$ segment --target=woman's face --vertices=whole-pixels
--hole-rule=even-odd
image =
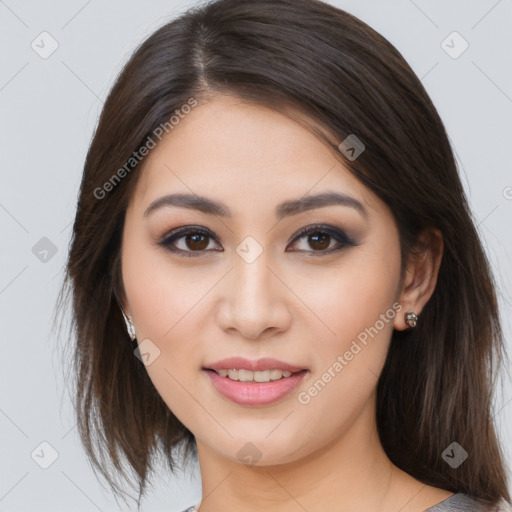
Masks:
[[[224,96],[220,96],[192,110],[149,154],[127,212],[122,245],[122,275],[126,292],[125,311],[133,316],[138,341],[150,379],[170,409],[201,443],[221,457],[237,461],[258,460],[259,465],[291,462],[322,448],[359,422],[363,430],[373,416],[376,384],[384,363],[394,325],[402,327],[404,310],[399,303],[400,249],[397,229],[390,210],[349,172],[320,141],[305,128],[277,112]],[[204,369],[232,355],[254,361],[269,357],[308,371],[268,383],[232,381]],[[321,194],[337,194],[351,199],[323,205],[310,199]],[[176,194],[185,194],[192,202],[186,207],[158,200]],[[214,214],[205,210],[202,200],[222,205]],[[171,240],[172,230],[189,227]],[[279,368],[279,363],[267,363],[267,369]],[[304,234],[298,233],[309,226],[316,226]],[[271,374],[257,374],[262,381]],[[242,380],[251,375],[241,372]]]

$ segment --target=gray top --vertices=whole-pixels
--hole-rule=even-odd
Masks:
[[[499,501],[497,505],[491,506],[487,503],[469,496],[463,493],[456,493],[425,511],[426,512],[504,512],[508,512],[512,511],[512,507],[503,499]]]
[[[486,503],[475,499],[463,493],[456,493],[441,502],[426,510],[423,512],[512,512],[512,506],[503,499],[496,505],[491,507]],[[190,507],[182,512],[198,512],[199,503],[196,505]]]

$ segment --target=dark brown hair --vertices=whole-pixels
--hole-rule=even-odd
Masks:
[[[124,293],[120,272],[120,251],[125,212],[144,163],[137,164],[100,200],[96,191],[105,184],[170,116],[193,98],[201,102],[221,92],[308,120],[322,128],[314,131],[360,181],[385,202],[392,211],[400,233],[402,268],[414,249],[418,234],[427,227],[439,228],[444,238],[444,252],[435,291],[426,305],[417,328],[393,333],[388,357],[378,383],[377,424],[382,444],[392,463],[426,484],[496,502],[501,497],[510,500],[502,456],[491,414],[493,391],[504,352],[495,288],[489,264],[476,231],[444,126],[423,85],[397,50],[387,40],[354,16],[323,2],[312,0],[221,0],[197,6],[157,30],[134,53],[118,77],[104,105],[84,166],[65,279],[58,303],[72,305],[74,395],[80,436],[89,457],[115,491],[120,490],[110,464],[128,480],[123,463],[135,471],[139,492],[139,507],[157,454],[163,454],[172,472],[177,468],[179,448],[185,461],[196,455],[194,436],[170,411],[151,382],[143,364],[134,355],[119,307]],[[455,440],[470,454],[467,460],[454,470],[440,454]],[[365,151],[355,160],[348,159],[336,148],[351,133],[365,144]]]

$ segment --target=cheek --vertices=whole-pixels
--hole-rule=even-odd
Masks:
[[[182,421],[190,421],[190,395],[185,391],[192,388],[194,374],[192,370],[196,365],[199,372],[199,360],[195,365],[192,354],[200,354],[199,347],[195,346],[198,342],[194,332],[194,304],[200,300],[197,296],[200,291],[187,284],[188,278],[178,272],[171,272],[168,265],[156,262],[153,255],[141,248],[136,251],[130,251],[128,246],[123,258],[123,275],[127,297],[133,310],[138,344],[141,353],[150,352],[150,363],[145,366],[148,375],[157,391],[169,408]]]
[[[322,417],[327,425],[348,425],[369,402],[385,362],[393,329],[393,318],[397,313],[393,307],[399,270],[397,261],[390,265],[393,255],[386,259],[375,257],[371,251],[363,255],[359,254],[358,264],[347,265],[346,270],[338,269],[335,280],[329,282],[328,292],[322,300],[319,294],[314,303],[324,323],[323,334],[315,345],[315,372],[298,399],[303,412],[310,417]]]
[[[187,272],[179,271],[170,265],[169,260],[163,249],[151,246],[151,242],[144,239],[142,234],[136,234],[126,237],[123,250],[122,265],[123,282],[130,305],[134,312],[134,319],[138,337],[150,338],[159,344],[165,343],[181,320],[185,317],[199,297],[200,290],[194,287]]]
[[[315,347],[315,375],[302,397],[302,401],[308,414],[319,414],[328,421],[338,423],[341,417],[346,421],[365,405],[374,390],[386,358],[393,329],[393,318],[397,313],[393,307],[396,297],[396,288],[399,277],[400,260],[397,247],[393,246],[384,251],[381,247],[368,243],[332,271],[332,278],[324,281],[324,294],[317,291],[308,299],[322,321],[319,340]],[[342,409],[331,406],[338,403]]]
[[[384,331],[384,336],[388,336],[392,329],[392,321],[386,322],[384,329],[379,319],[382,314],[394,314],[392,307],[396,297],[396,289],[399,278],[399,255],[396,247],[389,247],[386,252],[375,246],[368,245],[357,248],[350,257],[345,258],[340,265],[334,266],[326,273],[324,269],[310,275],[310,284],[303,287],[301,292],[305,302],[316,315],[309,315],[313,322],[319,322],[318,332],[322,333],[321,338],[327,342],[328,350],[335,348],[341,350],[361,333],[378,323],[377,328]]]
[[[172,265],[163,250],[147,247],[140,243],[132,243],[127,237],[122,260],[122,273],[127,297],[133,311],[138,344],[145,343],[151,353],[157,354],[146,367],[148,374],[164,400],[171,406],[171,401],[182,400],[186,395],[180,385],[194,378],[193,368],[199,372],[201,352],[199,344],[202,337],[197,334],[201,327],[197,321],[198,315],[204,314],[203,308],[206,301],[202,300],[214,283],[212,276],[201,279],[197,278],[198,269],[188,271]]]

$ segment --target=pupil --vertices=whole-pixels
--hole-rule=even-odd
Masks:
[[[193,235],[187,235],[186,240],[188,247],[193,250],[198,250],[203,249],[209,245],[204,243],[207,238],[205,235],[201,234],[197,234]],[[201,241],[197,242],[197,240],[203,238],[202,243],[201,245]]]
[[[330,236],[329,234],[316,233],[311,235],[310,236],[310,245],[312,240],[320,238],[319,247],[316,248],[319,249],[324,249],[329,246],[329,242]],[[311,246],[315,249],[314,245]],[[312,244],[317,243],[319,242],[313,242],[314,243]]]

